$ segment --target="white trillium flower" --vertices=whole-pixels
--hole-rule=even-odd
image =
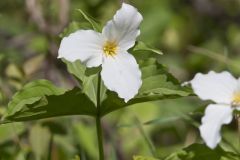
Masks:
[[[230,74],[230,73],[225,71],[220,73],[215,72],[211,71],[207,74],[202,74],[200,73],[196,74],[192,81],[189,82],[192,86],[194,93],[199,96],[203,100],[211,100],[215,102],[215,104],[211,104],[207,106],[204,117],[202,119],[202,123],[200,127],[200,132],[201,136],[209,148],[214,149],[221,140],[220,130],[222,125],[228,124],[232,121],[233,117],[233,110],[238,109],[239,111],[240,101],[240,79],[237,79]]]
[[[134,46],[136,39],[140,34],[139,25],[143,19],[141,14],[133,6],[123,3],[121,9],[117,11],[115,15],[112,20],[108,21],[101,33],[91,30],[80,30],[75,32],[71,34],[67,37],[63,38],[60,45],[58,58],[64,58],[69,61],[72,62],[79,60],[84,63],[88,67],[96,67],[102,65],[101,77],[105,85],[109,90],[117,92],[119,97],[123,98],[127,102],[137,94],[140,87],[142,83],[141,76],[141,72],[137,63],[133,55],[130,54],[126,51],[130,48]]]

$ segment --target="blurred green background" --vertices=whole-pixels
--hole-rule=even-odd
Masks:
[[[144,18],[139,39],[160,49],[164,54],[158,60],[169,68],[170,72],[182,82],[190,80],[198,72],[230,70],[235,76],[240,76],[240,0],[126,0],[125,2],[132,4],[140,11]],[[59,44],[61,39],[59,34],[68,26],[84,20],[77,9],[81,9],[103,24],[112,18],[116,11],[120,7],[121,1],[113,0],[14,0],[5,1],[1,0],[0,5],[0,115],[3,114],[12,95],[26,83],[34,79],[48,79],[61,86],[70,88],[78,84],[67,72],[65,65],[56,58]],[[132,159],[133,155],[139,155],[152,156],[143,134],[145,134],[150,138],[156,148],[159,155],[164,157],[193,143],[202,141],[199,137],[199,133],[196,126],[200,121],[205,104],[195,97],[172,100],[165,100],[137,105],[113,113],[103,119],[106,159],[113,160],[125,160]],[[91,160],[98,159],[98,152],[94,122],[92,118],[75,116],[77,117],[64,117],[24,123],[0,125],[0,160],[7,160],[39,160],[44,159],[63,160],[72,159]],[[232,150],[239,145],[238,140],[236,123],[234,122],[223,129],[224,140],[221,145],[228,150]],[[140,121],[145,133],[142,133],[136,123],[136,118]]]

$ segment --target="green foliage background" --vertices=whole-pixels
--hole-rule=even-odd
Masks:
[[[37,4],[32,6],[31,1],[15,0],[9,1],[0,1],[0,113],[2,117],[6,110],[7,104],[12,98],[13,94],[20,89],[28,82],[38,79],[48,79],[59,87],[72,88],[78,84],[74,77],[67,73],[67,69],[64,63],[56,58],[60,40],[63,35],[62,30],[66,34],[77,28],[86,28],[90,26],[85,21],[78,9],[80,9],[104,25],[113,15],[120,6],[120,1],[110,0],[39,0]],[[141,33],[139,40],[160,49],[165,55],[156,56],[159,63],[168,67],[171,73],[182,82],[189,80],[198,72],[230,70],[236,76],[240,76],[240,0],[130,0],[125,1],[135,6],[142,13],[144,20],[141,26]],[[202,143],[197,129],[206,103],[202,102],[192,95],[191,97],[172,99],[136,104],[130,107],[113,112],[103,118],[104,138],[107,160],[125,160],[132,159],[141,160],[145,158],[140,156],[153,157],[152,145],[160,158],[168,160],[202,160],[239,159],[239,145],[236,121],[230,125],[223,128],[223,140],[220,147],[213,151],[209,150],[203,145],[198,144],[190,145],[196,143]],[[0,159],[6,160],[43,159],[63,160],[70,159],[93,160],[98,158],[95,124],[94,119],[84,116],[77,116],[69,117],[65,117],[45,119],[38,121],[32,121],[24,123],[5,124],[0,126]],[[149,54],[139,51],[136,56],[148,58]],[[56,95],[64,93],[60,88]],[[40,11],[40,19],[37,11]],[[57,108],[61,111],[65,109]]]

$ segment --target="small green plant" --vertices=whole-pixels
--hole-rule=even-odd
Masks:
[[[181,84],[168,70],[165,66],[158,62],[158,58],[164,54],[161,51],[138,40],[140,33],[140,25],[144,18],[136,8],[124,2],[112,19],[103,26],[81,10],[77,10],[85,20],[84,22],[78,22],[74,21],[68,25],[60,35],[62,39],[59,47],[58,54],[59,61],[65,64],[68,72],[76,79],[78,85],[73,88],[66,88],[56,85],[52,82],[46,79],[34,80],[24,85],[12,98],[8,105],[7,110],[2,118],[1,123],[23,122],[63,116],[87,116],[91,117],[95,120],[96,130],[96,135],[98,142],[98,156],[100,160],[105,160],[105,153],[102,122],[103,117],[115,111],[137,104],[160,100],[173,99],[197,95],[203,100],[211,100],[217,103],[208,105],[202,120],[202,125],[189,115],[184,115],[162,119],[158,119],[142,123],[135,117],[135,123],[127,126],[136,127],[148,146],[151,156],[132,156],[133,160],[218,160],[222,159],[231,160],[239,160],[239,152],[234,147],[230,145],[236,153],[230,152],[219,146],[217,146],[221,139],[220,132],[221,126],[225,124],[229,124],[233,118],[233,113],[238,113],[240,103],[239,82],[232,75],[227,72],[218,73],[210,72],[206,75],[198,73],[192,81],[188,82],[191,86]],[[145,132],[142,125],[160,124],[163,122],[175,121],[180,119],[190,122],[191,125],[200,129],[200,134],[207,146],[195,143],[191,145],[166,156],[160,155],[151,140]],[[35,125],[30,132],[30,139],[34,139],[35,133],[41,132],[44,136],[34,143],[32,142],[33,149],[37,156],[43,159],[51,159],[51,153],[45,154],[47,146],[45,141],[53,142],[53,136],[48,128],[43,125]],[[20,123],[21,128],[15,131],[23,134],[23,128]],[[10,131],[6,126],[6,132],[2,135],[7,135]],[[202,110],[196,113],[191,113],[192,115],[202,113]],[[72,159],[80,160],[79,155]],[[43,145],[42,150],[37,147]],[[87,146],[90,148],[95,144]]]

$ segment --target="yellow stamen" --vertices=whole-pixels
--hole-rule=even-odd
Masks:
[[[234,94],[233,99],[232,101],[233,105],[240,105],[240,92],[238,92]]]
[[[115,56],[116,55],[118,46],[117,45],[115,42],[110,42],[108,41],[104,44],[103,49],[103,50],[106,56]]]

